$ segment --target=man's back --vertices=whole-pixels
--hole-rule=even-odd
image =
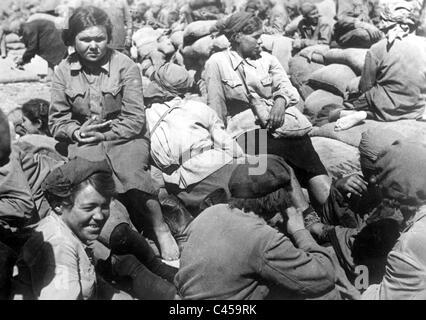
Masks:
[[[185,299],[262,299],[268,294],[269,290],[256,275],[256,265],[261,258],[262,250],[277,233],[274,229],[266,225],[265,221],[253,214],[247,214],[237,209],[229,209],[227,205],[217,205],[204,211],[191,224],[188,242],[185,246],[181,256],[180,269],[175,278],[179,294]]]
[[[265,220],[251,212],[244,212],[236,208],[232,209],[227,204],[221,204],[209,208],[202,212],[190,225],[188,241],[181,255],[180,268],[175,278],[175,282],[180,296],[184,299],[233,299],[240,300],[273,298],[269,290],[274,298],[284,299],[317,298],[325,295],[330,299],[338,299],[339,295],[335,289],[335,272],[331,258],[326,250],[318,245],[306,229],[299,230],[292,235],[298,249],[294,246],[292,241],[284,235],[266,224]]]

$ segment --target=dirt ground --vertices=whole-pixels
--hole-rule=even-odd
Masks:
[[[24,70],[19,70],[14,68],[14,58],[23,54],[24,50],[12,50],[8,52],[8,57],[5,59],[0,59],[0,81],[0,108],[5,114],[9,115],[10,120],[15,120],[16,116],[15,110],[20,108],[21,105],[27,101],[34,98],[41,98],[50,101],[50,83],[44,83],[40,81],[20,82],[13,82],[18,78],[29,78],[33,80],[43,79],[47,72],[47,62],[41,58],[37,56],[32,60],[30,64],[26,65]],[[10,79],[11,83],[7,83],[8,79]]]

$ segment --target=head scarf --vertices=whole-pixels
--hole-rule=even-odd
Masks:
[[[269,155],[261,157],[258,166],[256,167],[250,164],[241,164],[236,167],[232,174],[228,184],[229,190],[232,197],[247,199],[260,198],[272,193],[285,186],[289,186],[291,177],[291,175],[289,167],[282,158],[274,155]],[[261,170],[263,168],[262,161],[266,161],[266,166],[264,172],[258,174],[255,169]]]
[[[385,198],[397,200],[402,204],[412,206],[418,206],[426,203],[426,144],[421,139],[405,139],[397,141],[389,147],[385,153],[377,160],[377,165],[378,171],[377,182],[380,186],[382,194]]]
[[[414,9],[411,3],[406,2],[402,0],[401,2],[393,3],[386,4],[381,14],[382,19],[384,19],[395,23],[401,24],[416,25],[416,20]]]
[[[318,11],[316,6],[313,4],[309,2],[306,2],[301,5],[299,10],[303,17],[306,17],[314,11]]]
[[[183,67],[176,64],[170,63],[166,63],[157,70],[153,74],[151,82],[144,93],[144,97],[148,98],[159,97],[173,97],[182,95],[186,93],[193,86],[194,80],[190,73]]]
[[[240,32],[244,34],[250,34],[262,29],[262,21],[251,12],[246,12],[240,11],[242,12],[237,12],[228,17],[223,20],[219,20],[216,26],[220,34],[224,34],[229,39],[235,34]]]
[[[394,142],[399,139],[403,138],[403,135],[399,132],[389,129],[379,129],[370,129],[363,133],[359,146],[360,157],[361,163],[361,168],[369,169],[374,171],[376,168],[375,163],[379,156],[381,154]]]
[[[73,189],[78,185],[89,178],[89,177],[95,173],[101,172],[109,174],[113,174],[106,160],[94,162],[78,157],[76,157],[65,164],[52,170],[43,182],[41,187],[43,191],[61,198],[65,198],[71,195]]]

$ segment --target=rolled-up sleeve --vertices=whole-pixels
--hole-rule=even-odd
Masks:
[[[142,80],[138,66],[133,63],[124,74],[122,100],[121,112],[117,119],[113,120],[111,129],[105,133],[106,140],[131,139],[142,133],[145,126],[145,112],[142,88]]]
[[[276,234],[269,242],[264,253],[260,273],[263,278],[287,289],[307,297],[324,294],[334,289],[336,277],[332,259],[327,251],[316,243],[307,230],[299,230],[293,236],[297,249],[290,240],[290,239],[277,232]]]
[[[52,84],[51,97],[51,103],[49,113],[49,129],[54,138],[61,140],[73,140],[72,136],[75,130],[79,129],[81,124],[76,120],[72,119],[72,112],[71,107],[67,100],[65,93],[65,80],[62,69],[61,70],[60,66],[55,68]]]
[[[285,99],[288,107],[296,105],[299,101],[299,95],[296,88],[292,85],[284,69],[280,63],[277,58],[271,55],[270,58],[270,69],[269,71],[272,77],[272,86],[273,86],[272,90],[273,98],[281,97]]]

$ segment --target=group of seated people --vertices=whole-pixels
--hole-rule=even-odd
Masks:
[[[374,141],[376,132],[366,132],[360,146],[362,174],[354,174],[332,181],[305,130],[292,130],[287,124],[302,117],[294,110],[301,98],[277,58],[261,50],[259,41],[264,29],[264,22],[252,11],[239,11],[222,20],[218,31],[227,37],[231,45],[229,49],[212,55],[206,63],[204,77],[207,105],[192,96],[199,90],[192,74],[182,66],[168,62],[156,69],[147,88],[143,90],[140,68],[130,58],[108,46],[113,27],[107,13],[93,5],[76,8],[63,34],[64,43],[75,50],[55,68],[51,88],[51,102],[33,99],[22,106],[23,122],[14,128],[2,112],[0,123],[0,294],[3,299],[373,299],[424,299],[426,295],[426,257],[423,250],[425,225],[426,184],[424,180],[426,147],[423,136],[405,138],[389,131],[388,141]],[[421,116],[425,109],[426,73],[426,48],[416,41],[415,23],[407,6],[399,5],[382,12],[383,36],[369,51],[361,82],[365,89],[348,112],[348,104],[336,106],[334,112],[343,121],[353,121],[354,114],[370,115],[384,121],[393,121],[408,113]],[[300,8],[315,24],[320,21],[308,4]],[[366,151],[371,144],[384,146],[376,155]],[[320,41],[328,41],[324,29],[314,32]],[[179,260],[178,267],[169,265],[171,260]],[[369,29],[356,20],[355,27]],[[299,40],[300,48],[310,43]],[[360,266],[368,271],[360,274]]]

